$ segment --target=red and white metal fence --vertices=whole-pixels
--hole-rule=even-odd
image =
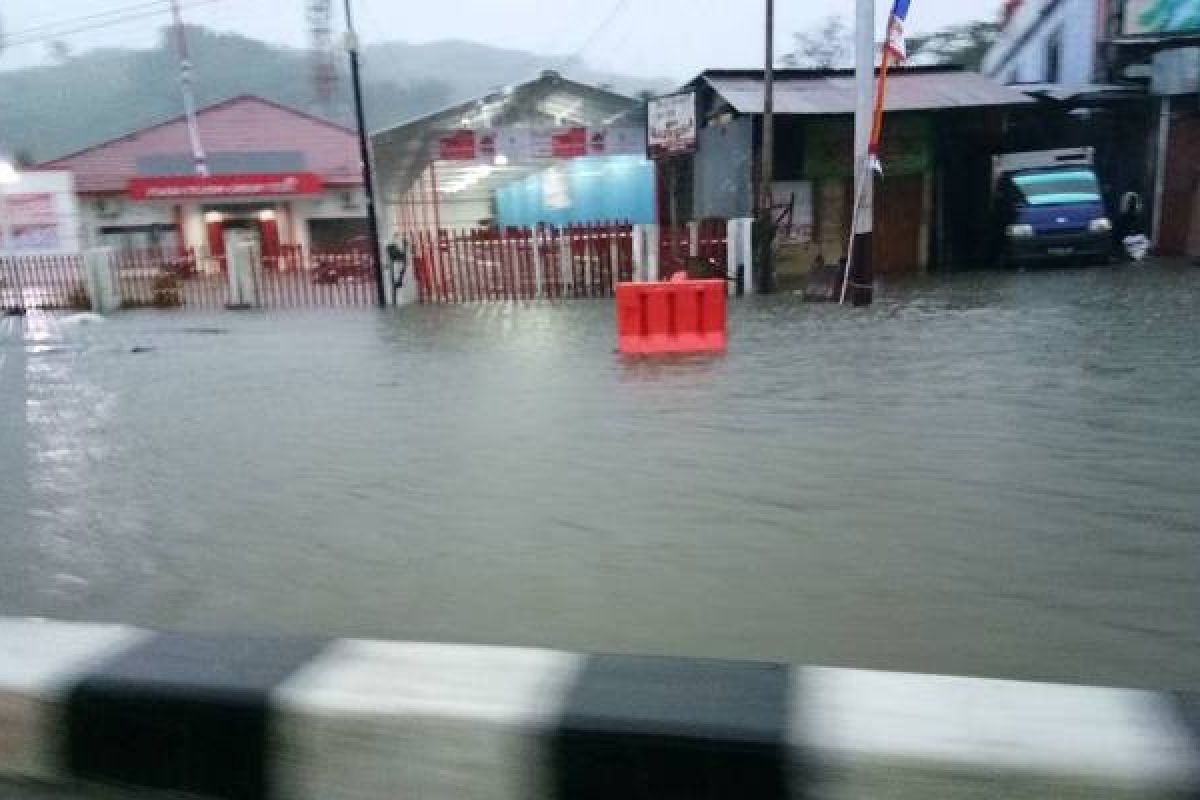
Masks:
[[[305,253],[299,246],[283,246],[277,255],[261,257],[253,272],[256,305],[266,309],[373,305],[376,300],[372,265],[369,255],[361,252]],[[231,300],[228,257],[209,258],[190,250],[183,252],[143,250],[114,252],[113,265],[123,307],[155,307],[224,308]]]
[[[259,304],[264,308],[340,307],[357,306],[374,306],[377,300],[374,266],[370,254],[361,251],[319,252],[306,255],[299,246],[283,246],[279,256],[263,258],[256,273]]]
[[[108,262],[121,308],[163,308],[223,309],[230,303],[231,289],[227,258],[210,258],[197,251],[153,248],[112,251]],[[316,307],[370,306],[376,303],[375,277],[369,254],[358,251],[306,253],[296,246],[282,247],[279,254],[258,259],[252,274],[256,306],[268,309]],[[0,257],[0,310],[59,309],[87,310],[90,306],[83,255]]]
[[[612,296],[616,282],[633,280],[633,226],[626,224],[591,224],[560,227],[420,231],[411,235],[412,270],[420,303],[486,302]]]
[[[659,253],[660,275],[665,277],[679,270],[694,271],[697,264],[714,267],[724,275],[727,271],[727,261],[728,221],[721,219],[707,219],[676,225],[661,225],[659,231]]]
[[[643,230],[622,222],[554,227],[419,231],[408,234],[408,281],[414,285],[419,303],[501,302],[612,297],[617,283],[635,279],[635,237],[642,243],[640,252],[648,256],[656,251]],[[361,250],[310,253],[295,245],[282,245],[252,265],[250,305],[267,309],[286,308],[370,306],[378,301],[371,255]],[[112,251],[109,266],[121,307],[220,309],[232,303],[229,257],[209,257],[202,251],[169,248]],[[0,308],[86,309],[90,306],[83,256],[0,257]],[[681,269],[698,278],[727,275],[727,225],[722,219],[657,228],[658,275],[664,278]],[[643,265],[636,272],[642,278],[648,273]]]

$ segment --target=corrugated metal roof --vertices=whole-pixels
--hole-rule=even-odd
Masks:
[[[945,109],[1021,105],[1035,102],[1024,93],[1002,85],[977,73],[957,71],[896,72],[889,77],[886,111],[928,111]],[[849,74],[790,76],[785,73],[775,80],[775,113],[789,115],[852,114],[855,106],[854,76]],[[738,74],[706,73],[702,78],[739,113],[758,114],[763,113],[764,95],[762,78]]]
[[[274,152],[291,148],[303,154],[304,170],[320,174],[325,182],[336,185],[361,185],[357,137],[352,130],[261,98],[244,95],[201,109],[197,115],[203,146],[209,152]],[[42,164],[41,168],[70,170],[74,175],[78,192],[109,192],[124,191],[129,180],[138,174],[138,160],[150,156],[170,156],[190,152],[185,119],[180,117]]]
[[[471,100],[405,123],[374,132],[371,137],[378,178],[385,200],[393,202],[409,188],[431,161],[434,144],[440,131],[459,128],[482,129],[496,127],[548,127],[558,125],[608,126],[623,123],[639,127],[644,124],[643,107],[639,101],[614,92],[568,79],[553,71],[546,71],[538,78]]]

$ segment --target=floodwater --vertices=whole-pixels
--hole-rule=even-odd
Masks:
[[[1200,268],[1155,265],[1011,274],[975,274],[885,289],[871,310],[856,311],[780,297],[735,302],[727,356],[627,362],[613,354],[612,303],[583,301],[554,306],[497,305],[270,314],[132,313],[93,323],[36,314],[0,322],[0,613],[125,622],[170,629],[423,639],[549,646],[579,650],[682,654],[1123,685],[1200,689]]]

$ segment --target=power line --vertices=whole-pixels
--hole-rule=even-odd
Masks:
[[[3,43],[6,47],[34,44],[51,41],[75,34],[99,30],[170,13],[170,7],[167,5],[160,9],[128,14],[94,23],[56,31],[39,35],[11,38],[6,37]],[[193,0],[182,8],[191,9],[221,2],[224,0]]]
[[[23,38],[31,35],[44,33],[48,29],[53,29],[68,25],[76,25],[82,22],[99,19],[151,7],[169,8],[169,0],[152,0],[145,2],[113,8],[108,10],[86,15],[37,24],[20,30],[7,32],[5,38],[19,37]]]
[[[598,37],[615,19],[628,5],[629,0],[617,0],[607,15],[592,31],[579,47],[571,54],[564,59],[564,62],[572,61],[580,57],[594,42]]]

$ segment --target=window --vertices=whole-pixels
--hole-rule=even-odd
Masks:
[[[1020,204],[1026,206],[1039,206],[1082,203],[1097,203],[1101,200],[1095,174],[1090,170],[1065,169],[1049,171],[1031,171],[1019,173],[1012,178]]]
[[[175,225],[165,224],[151,224],[147,225],[119,226],[104,226],[99,229],[100,245],[120,250],[135,249],[175,249],[178,245],[178,233]]]
[[[1058,30],[1047,39],[1045,63],[1045,80],[1049,83],[1058,83],[1061,78],[1062,31]]]

